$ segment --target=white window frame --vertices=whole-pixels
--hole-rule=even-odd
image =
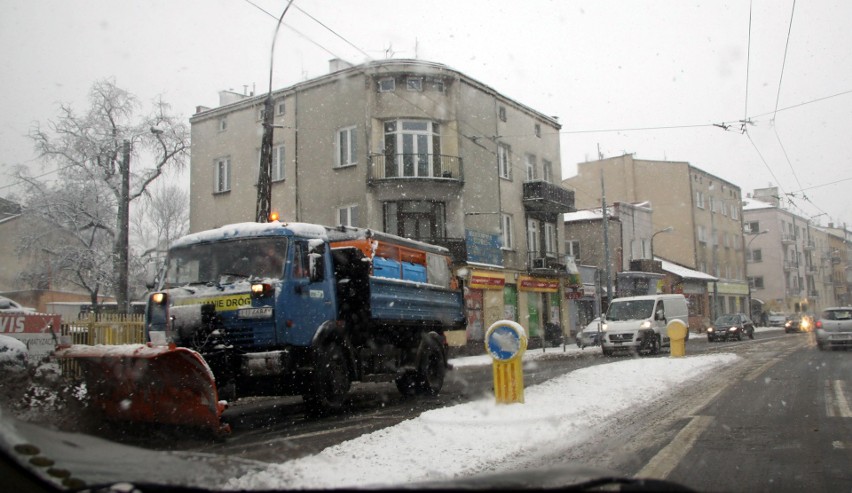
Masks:
[[[705,208],[704,199],[704,195],[702,191],[696,191],[696,207],[700,209],[704,209]]]
[[[731,205],[731,209],[730,218],[734,220],[739,220],[739,216],[738,207],[736,204],[732,204],[734,205]]]
[[[218,120],[218,131],[221,132],[225,132],[227,129],[227,118],[223,117]]]
[[[537,181],[537,159],[535,155],[529,153],[525,155],[525,178],[527,182]]]
[[[534,125],[534,133],[536,137],[540,138],[541,136],[541,125],[537,123],[535,124]]]
[[[358,204],[350,205],[338,208],[337,211],[338,225],[348,226],[353,227],[358,227]]]
[[[558,254],[557,237],[557,227],[555,223],[545,222],[544,225],[544,252],[545,256],[551,257],[555,258]]]
[[[542,162],[542,170],[543,168],[542,178],[545,182],[549,183],[553,183],[553,178],[552,161],[543,159]]]
[[[280,100],[275,103],[275,114],[281,116],[279,115],[284,115],[286,110],[286,104],[284,100]]]
[[[286,169],[285,164],[286,152],[284,143],[272,147],[271,177],[271,182],[283,181],[285,178],[285,173]]]
[[[335,141],[335,167],[339,168],[357,165],[357,143],[356,126],[348,126],[337,130]]]
[[[697,230],[698,241],[702,243],[707,243],[707,237],[706,230],[705,226],[701,225],[698,225]]]
[[[512,215],[503,213],[501,216],[501,236],[502,244],[501,248],[505,250],[514,250],[513,216]]]
[[[565,242],[566,250],[566,255],[573,257],[575,261],[579,261],[580,257],[578,253],[581,252],[580,241],[578,240],[568,240]]]
[[[498,143],[497,153],[499,176],[504,179],[511,180],[512,178],[511,148],[508,144],[502,143]]]
[[[540,228],[539,221],[535,219],[529,218],[527,220],[527,250],[528,254],[536,253],[537,254],[541,254],[540,245]]]
[[[231,161],[230,157],[227,156],[214,159],[214,184],[213,192],[218,194],[228,192],[231,190]]]

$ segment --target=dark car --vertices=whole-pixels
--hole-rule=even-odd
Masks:
[[[789,317],[788,318],[784,325],[785,333],[800,332],[808,332],[812,331],[814,326],[812,317],[802,314],[804,315],[797,315]]]
[[[752,339],[754,338],[754,324],[744,313],[735,313],[731,314],[725,314],[718,317],[712,326],[707,329],[708,342],[712,342],[720,340],[732,340],[730,339],[742,340],[744,335]]]

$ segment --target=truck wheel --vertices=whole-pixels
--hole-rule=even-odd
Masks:
[[[415,373],[411,371],[407,371],[396,378],[395,383],[399,392],[404,396],[410,397],[416,394],[418,389],[417,382],[417,378]]]
[[[443,353],[436,343],[426,343],[423,358],[417,373],[417,381],[419,393],[433,396],[439,393],[443,385],[446,369]]]
[[[314,350],[314,367],[309,387],[304,393],[303,398],[310,413],[320,416],[337,412],[342,408],[351,383],[347,364],[344,352],[341,346],[335,342],[330,342]]]

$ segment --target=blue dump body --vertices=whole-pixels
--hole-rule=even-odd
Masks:
[[[422,322],[435,321],[448,326],[460,325],[464,320],[462,296],[461,292],[420,284],[373,276],[370,280],[370,304],[371,318],[375,320],[410,322]]]

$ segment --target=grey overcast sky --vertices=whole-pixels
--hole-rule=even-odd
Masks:
[[[385,1],[297,0],[285,19],[276,44],[273,85],[277,88],[326,73],[331,57],[358,63],[371,59],[416,58],[446,64],[545,114],[557,116],[562,125],[562,177],[576,175],[577,162],[632,152],[637,158],[685,161],[742,187],[743,193],[772,184],[780,187],[791,210],[821,223],[852,223],[852,131],[852,2],[846,0],[662,1],[529,1],[475,0]],[[92,81],[108,76],[146,102],[160,94],[188,119],[196,105],[217,106],[219,89],[267,91],[270,47],[276,20],[261,9],[278,17],[287,3],[282,0],[163,0],[134,1],[96,0],[1,0],[0,47],[3,75],[0,81],[0,196],[9,196],[17,190],[9,174],[14,165],[40,166],[26,135],[33,122],[56,118],[58,102],[69,102],[82,111]],[[752,122],[742,134],[739,121],[747,118]]]

